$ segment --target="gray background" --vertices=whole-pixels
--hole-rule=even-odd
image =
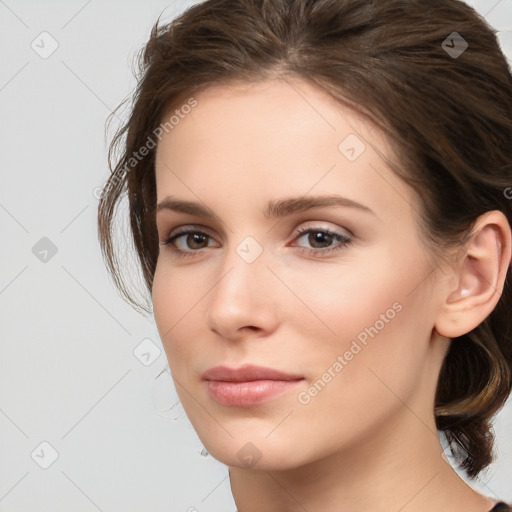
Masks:
[[[166,21],[194,2],[153,0],[143,2],[103,0],[44,1],[0,0],[0,130],[1,150],[0,225],[2,237],[0,256],[0,511],[18,512],[39,511],[169,511],[230,512],[236,510],[230,492],[227,468],[206,453],[183,412],[172,385],[165,356],[153,319],[136,314],[118,295],[108,277],[99,250],[96,229],[97,196],[108,174],[104,130],[107,116],[135,87],[131,60],[146,40],[159,13]],[[499,458],[475,486],[487,495],[512,501],[512,400],[495,420]],[[470,2],[498,29],[505,52],[512,58],[512,0],[477,0]]]

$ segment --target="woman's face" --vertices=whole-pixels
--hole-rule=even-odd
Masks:
[[[381,160],[372,146],[390,156],[388,143],[371,124],[305,81],[273,81],[212,87],[195,96],[196,107],[182,109],[178,123],[161,138],[156,155],[157,225],[161,247],[154,279],[153,298],[155,317],[180,400],[205,447],[215,457],[229,466],[282,469],[297,467],[380,437],[405,422],[433,424],[431,416],[438,371],[447,345],[435,343],[436,270],[429,261],[416,220],[418,200]],[[249,365],[275,370],[287,376],[257,370],[239,373],[231,372]],[[340,199],[338,203],[315,204],[324,197]],[[225,369],[205,377],[204,372],[220,365]]]

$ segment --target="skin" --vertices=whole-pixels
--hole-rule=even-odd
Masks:
[[[157,202],[169,197],[198,203],[215,213],[213,220],[161,208],[156,217],[161,248],[154,278],[153,301],[155,318],[182,405],[208,452],[230,468],[231,489],[239,511],[411,511],[452,510],[485,512],[496,503],[467,486],[444,459],[435,426],[433,408],[437,378],[451,338],[470,331],[490,313],[499,300],[511,254],[511,234],[507,219],[499,212],[489,212],[477,222],[477,231],[463,249],[443,260],[436,259],[428,249],[418,227],[416,196],[385,164],[377,152],[392,156],[392,146],[368,120],[341,106],[321,90],[304,80],[288,78],[210,87],[195,96],[199,105],[159,142],[156,158]],[[246,363],[266,366],[305,377],[294,389],[263,404],[246,408],[221,405],[211,398],[200,375],[208,368],[222,364],[236,368]],[[322,207],[276,219],[262,215],[268,200],[335,193],[368,206],[373,214],[355,208],[334,206]],[[358,335],[381,319],[394,304],[401,307],[350,361],[305,405],[298,400],[344,355]],[[349,161],[337,147],[350,134],[356,134],[367,148],[355,161]],[[297,228],[327,229],[352,238],[344,247],[335,239],[297,235]],[[235,249],[250,235],[264,251],[250,264]],[[185,226],[209,235],[198,241],[185,235],[168,246],[162,243]],[[341,250],[315,255],[304,252],[310,249],[325,250],[335,247]],[[256,463],[242,462],[238,455],[248,450]],[[191,257],[179,257],[172,247],[192,253]],[[243,246],[253,255],[256,246]]]

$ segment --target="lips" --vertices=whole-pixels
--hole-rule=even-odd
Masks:
[[[211,368],[204,372],[202,375],[203,380],[233,382],[245,382],[261,380],[291,381],[296,380],[301,380],[304,378],[299,375],[289,374],[272,368],[250,365],[246,365],[237,369],[233,369],[225,366],[219,366]]]
[[[206,382],[210,397],[221,405],[235,407],[248,407],[257,405],[273,399],[280,395],[293,389],[298,383],[304,379],[302,376],[283,372],[275,369],[250,365],[246,365],[236,370],[225,366],[218,366],[210,369],[203,373],[202,377]]]

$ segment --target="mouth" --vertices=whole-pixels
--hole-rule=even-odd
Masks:
[[[236,407],[248,407],[267,402],[294,388],[305,377],[270,368],[250,365],[246,365],[237,369],[233,369],[225,366],[218,366],[210,369],[202,374],[202,379],[206,382],[207,388],[211,398],[222,405]]]

